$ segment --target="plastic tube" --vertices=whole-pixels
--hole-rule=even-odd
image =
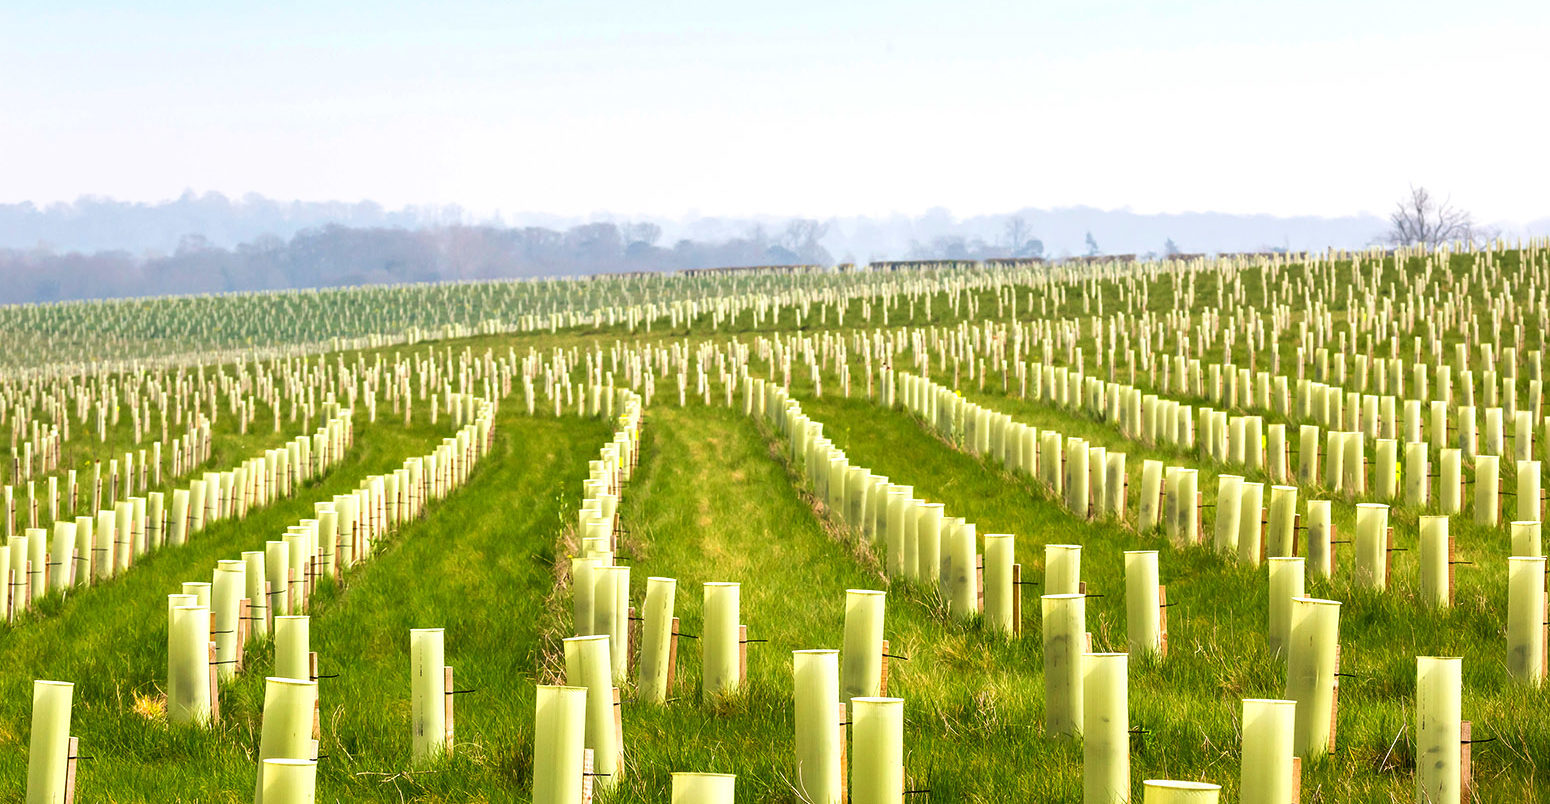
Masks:
[[[850,800],[854,804],[901,804],[903,797],[903,738],[904,702],[902,698],[863,697],[852,699],[851,708],[853,754],[852,763],[852,788]]]
[[[629,567],[622,565],[599,566],[595,571],[594,622],[594,633],[608,635],[611,641],[610,652],[614,684],[622,683],[628,676],[629,654],[629,621],[628,617],[629,599]]]
[[[297,759],[263,759],[263,794],[266,801],[288,804],[315,804],[315,791],[317,762],[311,760]]]
[[[1143,804],[1218,804],[1220,793],[1220,786],[1203,782],[1163,780],[1145,780],[1143,784]]]
[[[793,652],[793,669],[796,771],[795,775],[797,792],[802,800],[818,804],[838,804],[842,795],[840,764],[844,734],[838,715],[839,691],[839,652],[832,650],[798,650]]]
[[[1356,507],[1356,528],[1354,580],[1357,586],[1381,591],[1386,588],[1387,577],[1388,521],[1389,507],[1383,504],[1371,503],[1358,503]]]
[[[641,642],[639,666],[638,691],[641,700],[646,703],[665,704],[667,698],[669,663],[676,592],[676,579],[662,577],[648,577],[642,616]]]
[[[740,584],[727,582],[710,582],[704,584],[704,616],[701,639],[703,657],[702,690],[706,697],[735,693],[740,684],[739,645],[740,605]]]
[[[1404,503],[1408,508],[1423,508],[1430,504],[1430,478],[1429,445],[1424,442],[1416,441],[1404,445]]]
[[[1082,546],[1067,544],[1046,544],[1045,549],[1045,574],[1043,590],[1045,594],[1055,595],[1077,594],[1080,590]]]
[[[955,529],[951,538],[950,547],[949,603],[951,615],[960,620],[968,620],[978,613],[978,586],[976,525],[964,522]]]
[[[1541,523],[1536,521],[1532,522],[1524,522],[1520,521],[1511,523],[1511,556],[1539,556],[1543,555],[1541,540]]]
[[[924,503],[917,518],[917,577],[930,588],[939,585],[942,548],[941,532],[945,512],[944,505],[940,503]]]
[[[68,760],[73,689],[73,683],[56,681],[35,680],[33,688],[32,719],[28,756],[26,804],[63,804],[66,800],[66,776]]]
[[[1296,701],[1277,699],[1245,699],[1243,703],[1240,801],[1258,804],[1295,804],[1293,793],[1293,769]]]
[[[1517,519],[1521,521],[1542,521],[1541,506],[1541,465],[1539,461],[1531,460],[1521,460],[1516,463],[1517,482],[1516,493],[1516,505]]]
[[[1263,550],[1262,531],[1264,516],[1264,484],[1260,483],[1244,482],[1240,494],[1239,530],[1237,542],[1239,560],[1251,566],[1259,566]]]
[[[605,634],[563,639],[566,664],[566,681],[568,686],[587,688],[584,746],[594,751],[594,770],[598,785],[605,789],[612,789],[619,780],[621,746],[617,742],[609,641]]]
[[[1218,486],[1216,500],[1214,530],[1214,543],[1217,550],[1224,553],[1236,554],[1238,539],[1239,517],[1241,509],[1241,491],[1244,478],[1240,476],[1223,474],[1218,476]]]
[[[217,646],[217,675],[224,682],[236,677],[236,664],[239,636],[240,601],[245,594],[246,586],[245,573],[246,563],[240,560],[220,560],[217,565],[212,586],[212,606],[215,617],[213,636]]]
[[[846,591],[843,651],[841,655],[841,701],[858,697],[877,697],[880,692],[886,594],[881,591],[851,589]]]
[[[444,628],[410,629],[412,747],[412,765],[423,766],[433,763],[446,753],[447,746],[445,726],[445,693]]]
[[[735,800],[735,784],[736,776],[731,774],[675,772],[671,775],[672,783],[671,804],[732,804]]]
[[[1291,639],[1293,600],[1305,596],[1305,565],[1303,557],[1276,557],[1268,560],[1269,610],[1267,637],[1267,645],[1272,652],[1283,655]]]
[[[1417,656],[1417,684],[1415,758],[1416,801],[1421,802],[1453,802],[1461,800],[1461,682],[1462,658]]]
[[[1288,650],[1286,691],[1284,698],[1297,701],[1294,750],[1305,760],[1328,753],[1333,711],[1338,647],[1340,602],[1313,598],[1295,598],[1293,602],[1292,635]]]
[[[1419,572],[1420,601],[1437,608],[1446,608],[1451,606],[1449,581],[1451,553],[1450,548],[1449,516],[1424,515],[1419,517]]]
[[[1475,461],[1474,522],[1495,527],[1499,523],[1500,511],[1500,490],[1499,486],[1500,460],[1497,455],[1477,455]]]
[[[1013,581],[1013,566],[1015,562],[1015,536],[1008,534],[986,534],[985,539],[985,568],[983,581],[984,613],[986,629],[1004,634],[1012,634],[1014,630],[1014,598],[1016,591]]]
[[[1128,654],[1122,653],[1085,654],[1083,676],[1084,717],[1083,726],[1083,804],[1115,804],[1128,801],[1130,794],[1130,744],[1128,708]]]
[[[1042,595],[1043,631],[1043,650],[1046,712],[1046,732],[1050,735],[1077,737],[1081,735],[1083,719],[1083,656],[1085,652],[1085,595],[1079,594]]]
[[[178,606],[173,609],[169,641],[169,663],[173,672],[169,682],[169,691],[168,716],[171,723],[208,725],[211,717],[211,695],[209,679],[209,660],[210,614],[207,606]]]
[[[1507,669],[1511,676],[1537,686],[1545,679],[1546,558],[1542,557],[1514,556],[1508,559]]]
[[[586,687],[538,685],[535,698],[534,783],[533,804],[574,804],[581,800],[584,779],[583,768],[588,692]]]
[[[1124,555],[1126,590],[1127,631],[1129,651],[1138,655],[1146,653],[1160,654],[1161,648],[1160,605],[1158,551],[1126,551]]]
[[[310,617],[303,615],[283,615],[275,618],[274,649],[275,676],[279,677],[306,680],[311,680],[310,657]]]
[[[264,804],[267,769],[264,760],[275,759],[313,760],[312,729],[317,698],[317,684],[309,680],[270,677],[266,678],[259,749],[259,763],[254,798],[255,804]],[[289,804],[287,799],[273,799],[270,804]]]

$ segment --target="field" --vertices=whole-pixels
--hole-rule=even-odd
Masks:
[[[196,297],[0,308],[0,421],[12,427],[0,650],[0,800],[140,802],[326,801],[665,802],[1550,801],[1542,464],[1550,455],[1542,380],[1550,243],[1504,244],[1485,250],[1259,255],[1158,263],[920,263]]]

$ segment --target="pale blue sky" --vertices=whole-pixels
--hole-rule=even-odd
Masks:
[[[1386,209],[1410,182],[1423,183],[1490,220],[1520,221],[1549,216],[1546,83],[1550,76],[1550,2],[1059,2],[887,3],[579,2],[557,3],[57,3],[4,1],[0,6],[0,201],[50,202],[90,193],[140,201],[174,197],[187,188],[313,200],[370,198],[384,204],[457,203],[475,211],[683,215],[918,213],[939,205],[961,215],[1057,206],[1333,215]]]

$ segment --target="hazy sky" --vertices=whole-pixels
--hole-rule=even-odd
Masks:
[[[475,211],[683,215],[916,213],[939,205],[961,215],[1082,204],[1147,212],[1200,210],[1327,215],[1386,210],[1411,181],[1424,184],[1491,221],[1550,216],[1550,103],[1550,3],[1481,1],[1127,2],[652,2],[231,3],[217,2],[76,3],[8,0],[0,5],[0,201],[49,202],[90,194],[153,201],[193,190],[313,200],[370,198],[384,204],[457,203]]]

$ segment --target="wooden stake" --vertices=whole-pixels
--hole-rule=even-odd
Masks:
[[[1395,536],[1393,527],[1389,526],[1386,531],[1385,570],[1385,579],[1392,577],[1392,557],[1395,550]]]
[[[1302,761],[1300,757],[1293,756],[1291,760],[1292,765],[1291,784],[1292,787],[1290,801],[1294,804],[1300,804],[1301,794]]]
[[[1336,745],[1336,731],[1338,707],[1338,700],[1340,661],[1341,654],[1339,645],[1337,643],[1335,657],[1335,669],[1336,675],[1334,679],[1330,718],[1330,725],[1328,745],[1328,752],[1334,753]]]
[[[747,625],[738,625],[739,653],[739,686],[746,685],[747,679]]]
[[[237,636],[236,645],[236,668],[239,673],[244,668],[245,652],[245,647],[251,627],[250,621],[251,613],[251,598],[241,598],[239,602],[239,607],[236,631]]]
[[[624,765],[622,726],[622,712],[621,693],[619,687],[612,687],[613,710],[614,714],[615,744],[617,748],[616,774]]]
[[[984,608],[984,556],[981,554],[976,556],[977,590],[977,596],[976,603],[977,611],[983,614]]]
[[[887,697],[888,681],[888,662],[889,640],[883,640],[881,644],[882,657],[881,658],[881,665],[879,695],[883,697]]]
[[[452,755],[455,742],[454,713],[454,668],[450,666],[444,666],[444,729],[445,749],[448,756]],[[617,704],[617,688],[615,688],[615,700]]]
[[[1013,594],[1012,598],[1013,618],[1012,630],[1014,636],[1020,637],[1023,631],[1022,622],[1022,569],[1020,564],[1014,564],[1012,570]]]
[[[638,657],[637,652],[640,646],[639,635],[636,619],[636,610],[634,606],[629,606],[627,617],[627,655],[629,663],[633,665],[638,663]]]
[[[1159,606],[1160,656],[1167,657],[1169,640],[1168,635],[1167,604],[1166,585],[1159,585],[1158,590]]]
[[[676,659],[678,648],[680,629],[680,618],[674,617],[671,624],[671,633],[668,660],[667,683],[667,693],[670,697],[674,687],[676,671]]]
[[[211,712],[211,724],[219,723],[220,715],[218,674],[217,653],[216,644],[212,641],[208,643],[208,681],[210,690]]]
[[[320,679],[318,656],[318,652],[310,652],[308,657],[309,673],[309,679],[315,683]],[[321,723],[320,716],[320,695],[314,695],[314,702],[313,740],[320,740],[320,727]]]
[[[593,800],[593,791],[594,787],[592,774],[595,768],[593,749],[583,749],[583,757],[582,766],[583,774],[581,800],[581,804],[590,804]]]
[[[846,733],[847,713],[847,705],[843,702],[838,704],[838,727],[840,731],[839,748],[840,756],[839,760],[840,770],[840,804],[848,804],[848,758]]]
[[[1472,731],[1472,723],[1468,721],[1461,721],[1460,737],[1461,741],[1460,750],[1461,804],[1471,804],[1473,787],[1472,778],[1472,753],[1471,749]]]

